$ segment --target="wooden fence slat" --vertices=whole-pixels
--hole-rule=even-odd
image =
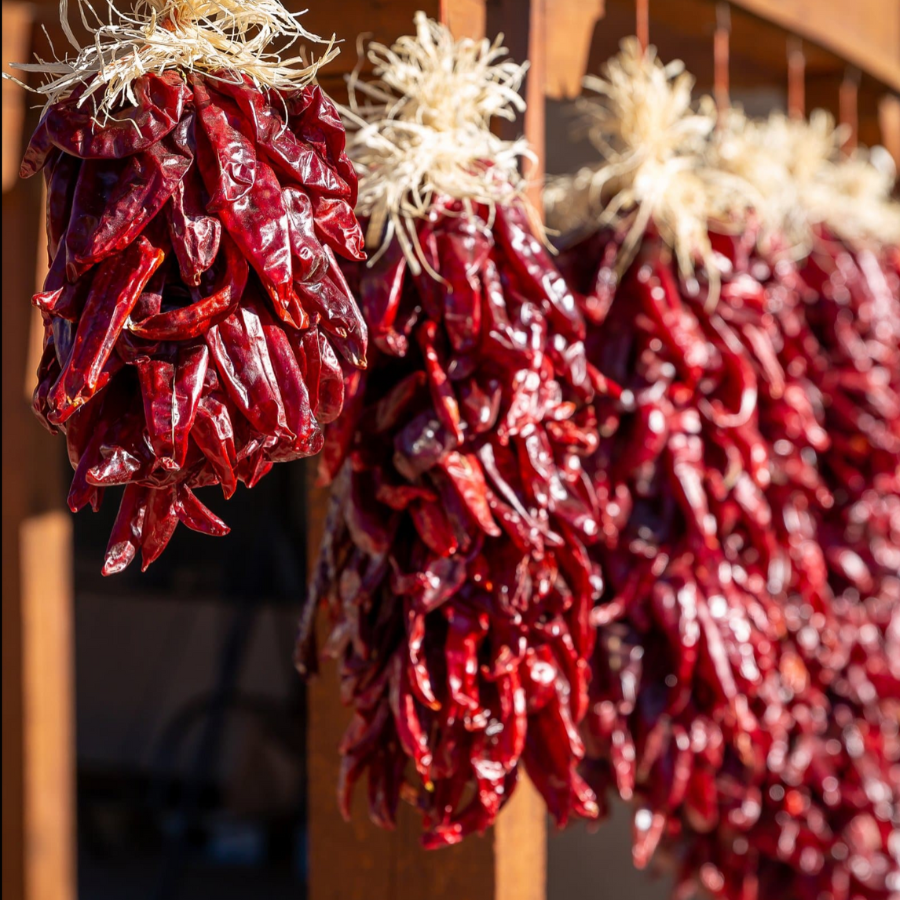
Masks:
[[[899,171],[900,169],[900,96],[886,95],[879,104],[879,122],[881,134],[881,142],[891,154]]]
[[[71,555],[70,516],[60,508],[63,496],[61,446],[42,430],[29,409],[35,363],[32,344],[40,339],[39,317],[28,302],[46,268],[41,179],[20,183],[16,174],[28,129],[37,122],[24,89],[5,80],[3,96],[3,594],[3,895],[14,900],[71,900],[75,897],[74,774]],[[3,1],[3,63],[28,60],[37,42],[35,28],[42,11],[39,5]]]

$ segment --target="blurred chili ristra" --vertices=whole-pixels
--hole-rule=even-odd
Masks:
[[[643,182],[639,161],[628,184],[639,207],[647,189],[647,229],[627,207],[616,228],[574,231],[562,242],[561,269],[586,312],[586,357],[622,393],[595,401],[600,446],[585,464],[597,494],[602,540],[588,550],[607,578],[592,620],[596,627],[583,773],[601,800],[610,787],[633,805],[633,855],[638,867],[663,858],[676,869],[675,897],[705,894],[736,900],[763,898],[887,898],[897,886],[898,737],[896,516],[899,447],[895,439],[897,282],[877,257],[822,241],[800,273],[783,243],[760,256],[756,215],[735,209],[739,238],[706,232],[719,203],[712,193],[696,223],[688,221],[679,188],[690,183],[693,198],[723,188],[722,172],[707,173],[704,150],[680,143]],[[687,126],[689,92],[676,82],[666,97],[662,67],[628,47],[612,68],[595,124],[621,154],[611,165],[628,172],[627,125],[641,117],[655,129],[644,146],[664,147],[666,112],[676,143],[703,125]],[[585,172],[549,198],[563,220],[596,178]],[[671,162],[680,177],[654,192],[652,179]],[[628,110],[633,100],[661,105],[652,111]],[[704,263],[696,275],[684,271],[684,258]],[[635,89],[645,65],[656,73]],[[771,140],[760,143],[770,166]]]

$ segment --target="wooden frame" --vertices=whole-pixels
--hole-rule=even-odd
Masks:
[[[4,492],[3,570],[3,889],[10,900],[71,900],[75,894],[72,662],[71,536],[68,516],[60,507],[64,493],[59,464],[59,446],[42,433],[23,398],[23,381],[31,382],[35,316],[28,304],[43,246],[39,184],[16,182],[16,170],[29,120],[27,97],[4,81],[3,156],[4,269],[3,274],[3,470]],[[545,896],[546,830],[544,809],[533,788],[524,782],[489,836],[428,855],[419,849],[414,816],[403,815],[396,833],[377,832],[360,808],[350,825],[341,820],[336,806],[337,746],[347,716],[338,700],[335,673],[326,668],[310,691],[309,797],[311,846],[310,900],[420,900],[424,897],[459,897],[468,900],[540,900]],[[334,4],[316,3],[307,18],[310,29],[328,34],[337,22],[347,43],[324,77],[325,87],[340,96],[343,76],[356,64],[353,37],[362,28],[384,42],[409,31],[414,10],[445,16],[456,34],[473,36],[504,31],[514,57],[532,59],[526,90],[531,109],[523,127],[542,160],[544,145],[543,97],[573,97],[588,66],[595,30],[604,28],[627,0],[357,0],[344,0],[337,15]],[[843,78],[846,61],[861,69],[860,131],[863,142],[878,136],[900,162],[900,6],[892,0],[733,0],[734,9],[751,14],[760,30],[775,26],[800,36],[806,41],[810,100],[833,88],[826,78]],[[30,57],[36,18],[55,19],[56,0],[3,1],[3,62]],[[697,16],[680,17],[701,35],[684,44],[689,62],[692,48],[712,54],[712,31],[701,24],[712,17],[713,0],[677,0],[693,3]],[[736,36],[732,43],[734,66],[769,71],[786,60],[781,48],[763,48],[752,35],[746,45],[769,54],[763,65],[745,57]],[[674,2],[650,0],[651,41],[657,22],[676,28]],[[315,552],[324,498],[311,492],[310,548]],[[617,39],[633,28],[633,14],[626,10]],[[536,181],[542,175],[541,163],[529,173]]]

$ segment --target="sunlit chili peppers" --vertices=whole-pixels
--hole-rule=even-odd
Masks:
[[[321,427],[341,412],[343,367],[366,366],[366,329],[334,256],[362,260],[362,236],[352,210],[357,180],[344,153],[344,132],[333,106],[316,86],[288,90],[260,89],[249,78],[221,72],[217,77],[172,71],[138,77],[132,86],[136,104],[118,109],[105,125],[91,118],[92,100],[79,107],[80,90],[48,107],[24,157],[22,175],[44,171],[48,191],[47,226],[50,269],[42,291],[33,298],[45,321],[45,348],[34,398],[34,409],[50,431],[64,430],[75,475],[68,503],[73,510],[99,505],[106,486],[126,485],[103,570],[107,574],[122,570],[141,550],[144,568],[161,554],[178,523],[208,534],[225,534],[229,529],[198,500],[193,489],[218,483],[229,497],[239,481],[251,487],[276,463],[314,454],[323,446]]]
[[[558,820],[595,813],[594,797],[574,770],[583,752],[577,729],[587,701],[586,662],[593,641],[588,616],[598,577],[583,548],[593,538],[597,511],[579,460],[595,443],[593,419],[578,398],[591,394],[579,338],[583,325],[548,258],[516,207],[497,208],[491,230],[486,209],[466,217],[459,203],[448,202],[419,227],[419,241],[433,250],[432,263],[445,280],[411,275],[403,255],[386,255],[376,266],[348,272],[356,280],[377,349],[368,372],[350,379],[346,413],[327,433],[321,474],[334,484],[333,511],[317,575],[315,597],[327,600],[334,629],[327,650],[339,660],[344,696],[355,712],[343,744],[340,801],[346,814],[354,782],[367,773],[371,815],[382,825],[392,825],[401,795],[423,812],[426,846],[454,843],[471,831],[484,831],[514,788],[521,760]],[[301,669],[315,664],[310,620],[297,651]],[[550,323],[554,317],[567,326],[564,334]],[[417,776],[403,771],[411,759]]]
[[[900,803],[896,766],[900,751],[895,653],[897,604],[891,592],[897,569],[881,571],[887,581],[869,595],[840,596],[846,575],[828,560],[829,523],[839,513],[846,489],[828,474],[838,463],[830,423],[831,378],[841,355],[830,351],[824,330],[810,324],[827,310],[785,261],[771,268],[752,255],[753,233],[741,240],[713,237],[713,244],[730,262],[714,309],[664,272],[665,257],[650,239],[620,284],[603,259],[615,259],[616,238],[602,233],[568,250],[561,260],[573,286],[588,297],[588,359],[623,388],[624,400],[598,405],[601,450],[588,467],[596,481],[604,541],[596,550],[608,582],[594,619],[598,627],[587,729],[586,775],[601,797],[607,785],[634,804],[634,862],[646,866],[660,844],[678,862],[677,895],[701,891],[733,900],[761,897],[889,897],[899,875],[895,834]],[[869,494],[874,505],[892,507],[897,491],[883,482]],[[870,545],[890,555],[890,535],[883,532]],[[879,353],[869,351],[865,370]]]
[[[347,377],[345,414],[327,430],[320,471],[333,490],[333,507],[297,649],[297,666],[304,672],[316,666],[313,622],[317,603],[327,603],[332,628],[326,652],[338,659],[343,698],[354,713],[341,746],[340,807],[349,816],[352,788],[366,775],[371,818],[391,828],[401,797],[421,812],[427,848],[451,844],[490,825],[516,785],[522,763],[558,822],[597,813],[594,795],[575,770],[584,752],[578,728],[587,704],[587,662],[594,640],[588,617],[600,580],[584,546],[596,537],[597,501],[580,462],[597,444],[589,402],[596,390],[584,358],[584,321],[531,224],[518,190],[514,148],[493,137],[481,109],[510,105],[523,70],[509,63],[485,66],[502,53],[487,43],[453,42],[445,28],[418,15],[418,39],[404,38],[393,48],[405,65],[382,64],[381,51],[370,51],[382,89],[399,95],[387,120],[364,110],[373,123],[351,137],[351,153],[364,172],[359,193],[370,215],[381,208],[394,231],[376,235],[374,264],[343,266],[370,329],[374,354],[368,371]],[[448,184],[447,196],[403,182],[411,171]],[[460,91],[441,83],[437,75],[460,79]],[[426,73],[408,85],[402,79],[415,70]],[[408,197],[408,204],[390,205],[394,196]]]
[[[577,189],[606,203],[612,231],[585,222],[564,241],[561,265],[588,318],[587,357],[622,393],[595,403],[600,435],[598,453],[585,463],[599,499],[602,542],[588,549],[607,579],[594,619],[598,632],[592,667],[584,772],[601,799],[609,787],[634,805],[634,860],[640,867],[661,859],[676,867],[676,897],[704,894],[735,900],[763,898],[887,898],[900,887],[900,746],[896,668],[897,561],[891,548],[898,465],[893,379],[886,359],[897,360],[897,289],[886,258],[816,239],[811,260],[797,273],[797,249],[807,246],[803,227],[757,239],[758,215],[734,200],[747,192],[731,176],[745,168],[713,169],[695,139],[712,125],[688,109],[688,89],[647,55],[627,45],[594,86],[602,100],[583,102],[587,123],[609,163],[570,181],[571,197],[554,198],[562,214],[579,207]],[[771,188],[777,195],[764,220],[795,224],[804,207],[768,158],[778,136],[794,127],[782,121],[761,144],[753,204]],[[709,233],[709,223],[722,212],[735,238]],[[802,166],[823,145],[815,133]]]

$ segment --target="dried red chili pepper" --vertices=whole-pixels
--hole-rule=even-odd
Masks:
[[[106,574],[123,569],[141,549],[144,567],[160,555],[179,522],[206,534],[225,534],[228,528],[200,503],[192,489],[218,483],[229,497],[240,480],[252,487],[275,462],[314,454],[322,448],[321,425],[338,417],[343,402],[342,371],[332,345],[353,366],[365,366],[367,331],[333,254],[361,259],[362,234],[347,201],[356,195],[356,178],[344,154],[341,122],[318,87],[261,88],[235,71],[146,74],[132,82],[130,99],[98,115],[91,76],[69,96],[50,103],[26,153],[21,172],[25,178],[43,169],[48,183],[48,237],[51,266],[44,289],[33,300],[44,316],[47,338],[33,404],[48,428],[66,431],[75,477],[69,501],[73,509],[98,504],[106,486],[127,485],[103,568]]]

